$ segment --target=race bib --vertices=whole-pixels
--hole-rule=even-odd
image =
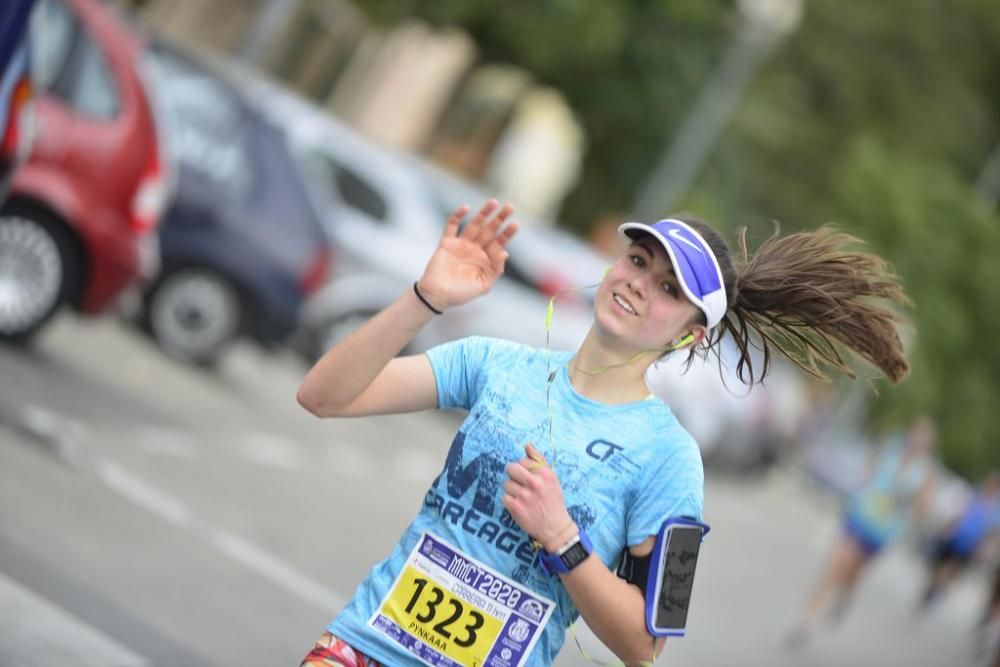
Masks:
[[[553,602],[521,586],[430,534],[424,533],[411,553],[391,589],[369,621],[370,626],[407,650],[424,663],[436,667],[519,667],[523,665],[555,607]]]

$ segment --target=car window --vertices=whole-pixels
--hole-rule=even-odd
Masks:
[[[71,10],[60,0],[41,0],[33,11],[31,27],[32,34],[31,45],[33,79],[38,88],[62,100],[80,114],[96,118],[107,119],[115,117],[120,110],[120,97],[116,82],[100,46],[88,36]]]
[[[64,76],[67,70],[73,45],[78,29],[74,15],[58,0],[41,0],[33,10],[30,30],[32,35],[31,44],[32,74],[35,85],[41,90],[46,91],[52,90],[60,78]]]
[[[242,199],[249,193],[253,179],[247,134],[247,113],[239,99],[214,75],[164,51],[150,52],[149,64],[162,112],[166,136],[172,153],[182,165],[195,171],[233,199]]]
[[[338,195],[332,190],[335,186],[330,164],[321,153],[304,144],[296,135],[292,134],[290,144],[291,150],[305,177],[306,185],[322,208],[338,206]]]
[[[69,95],[70,105],[82,114],[97,118],[108,119],[114,118],[118,114],[120,107],[120,96],[108,63],[98,45],[91,39],[81,34],[77,64],[76,79]]]
[[[389,216],[389,206],[384,197],[355,171],[335,161],[325,152],[304,145],[300,138],[293,141],[297,146],[297,152],[300,156],[303,169],[307,177],[321,194],[320,199],[348,206],[379,223],[385,223]]]
[[[332,169],[336,186],[341,198],[345,204],[361,211],[376,221],[385,222],[388,216],[388,207],[384,198],[354,171],[341,165],[334,165]]]

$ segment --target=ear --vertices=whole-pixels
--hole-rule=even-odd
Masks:
[[[690,345],[694,340],[694,336],[689,333],[673,341],[670,347],[671,350],[676,350],[681,349]]]
[[[669,344],[668,348],[671,350],[676,350],[696,345],[700,343],[705,338],[707,331],[705,327],[701,325],[694,325],[690,331],[680,336]]]

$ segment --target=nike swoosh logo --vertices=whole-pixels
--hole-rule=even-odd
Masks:
[[[686,244],[693,248],[700,253],[704,255],[704,250],[695,243],[682,235],[679,229],[675,228],[670,228],[667,232],[670,237]]]

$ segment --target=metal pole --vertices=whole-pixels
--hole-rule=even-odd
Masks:
[[[721,62],[704,87],[697,101],[680,125],[673,139],[644,185],[634,205],[634,213],[639,220],[655,220],[673,208],[693,184],[701,168],[742,98],[745,89],[763,59],[774,46],[797,25],[801,14],[801,3],[797,0],[745,0],[740,3],[744,19],[736,38],[724,55]]]
[[[977,179],[974,187],[977,196],[988,206],[990,211],[995,211],[1000,200],[1000,143],[998,143],[984,165]]]
[[[297,8],[300,0],[263,0],[263,6],[258,9],[251,29],[239,50],[238,57],[247,63],[256,64],[262,56],[265,50],[272,42],[277,32],[285,23],[288,18]]]

